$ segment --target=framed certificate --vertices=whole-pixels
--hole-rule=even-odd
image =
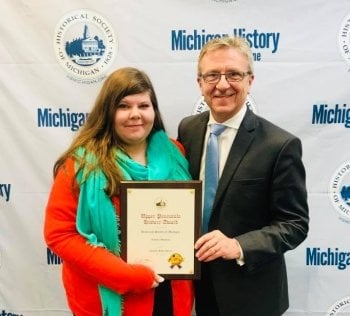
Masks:
[[[201,232],[202,181],[122,181],[120,194],[121,210],[120,220],[121,228],[121,254],[123,259],[130,263],[143,263],[153,268],[156,273],[167,279],[198,279],[200,274],[200,265],[195,256],[194,244]]]

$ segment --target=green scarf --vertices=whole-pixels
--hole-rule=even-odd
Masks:
[[[77,179],[80,186],[80,190],[77,213],[76,226],[79,233],[86,238],[88,243],[95,247],[105,247],[116,255],[120,256],[119,223],[119,219],[111,200],[106,194],[104,190],[107,183],[105,175],[99,168],[90,173],[88,177],[85,177],[86,170],[79,171]],[[121,150],[116,150],[116,162],[121,170],[125,180],[187,180],[191,179],[188,169],[188,163],[177,147],[168,137],[164,131],[156,131],[151,134],[148,141],[147,152],[147,167],[136,162]],[[99,291],[103,309],[103,316],[109,315],[118,316],[122,315],[122,297],[117,293],[99,284]],[[84,154],[84,149],[79,147],[77,153],[81,158]],[[94,162],[94,157],[88,154],[88,162]],[[80,167],[76,164],[76,168]]]

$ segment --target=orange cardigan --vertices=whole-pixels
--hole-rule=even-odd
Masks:
[[[104,248],[91,246],[86,241],[76,230],[76,218],[78,198],[72,191],[72,185],[75,173],[73,160],[69,159],[55,177],[47,204],[44,225],[44,236],[48,247],[62,259],[62,277],[69,307],[76,316],[93,316],[102,315],[102,309],[98,289],[98,284],[102,284],[123,296],[123,316],[152,316],[154,297],[154,291],[151,287],[154,280],[154,272],[146,266],[127,263]],[[171,280],[174,306],[174,316],[190,316],[193,303],[193,285],[191,280]],[[119,210],[119,198],[114,198],[113,202],[117,210]]]

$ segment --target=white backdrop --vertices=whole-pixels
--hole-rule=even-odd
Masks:
[[[45,247],[42,231],[44,210],[52,180],[52,166],[58,155],[66,148],[75,132],[75,117],[79,126],[90,109],[105,77],[115,69],[124,66],[136,66],[146,71],[150,76],[157,92],[163,117],[170,135],[176,137],[178,123],[181,118],[197,111],[201,96],[196,81],[196,61],[200,47],[211,34],[232,34],[239,32],[249,39],[256,57],[255,68],[256,79],[249,99],[258,113],[299,136],[303,143],[311,219],[309,236],[303,244],[287,255],[290,290],[290,308],[286,314],[291,316],[350,315],[350,245],[349,241],[350,215],[350,152],[349,148],[350,94],[350,0],[299,0],[291,1],[269,0],[137,0],[131,1],[109,0],[0,0],[0,274],[0,315],[22,316],[43,315],[69,315],[60,279],[61,261]],[[91,56],[67,56],[64,45],[80,38],[103,42],[97,55],[102,59],[89,65],[81,66],[83,62],[91,62]]]

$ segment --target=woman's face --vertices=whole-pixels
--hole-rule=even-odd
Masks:
[[[114,124],[116,133],[121,142],[128,146],[138,146],[146,143],[147,138],[152,130],[155,118],[155,112],[151,101],[149,92],[139,93],[140,94],[129,95],[123,98],[118,105],[115,114]]]

